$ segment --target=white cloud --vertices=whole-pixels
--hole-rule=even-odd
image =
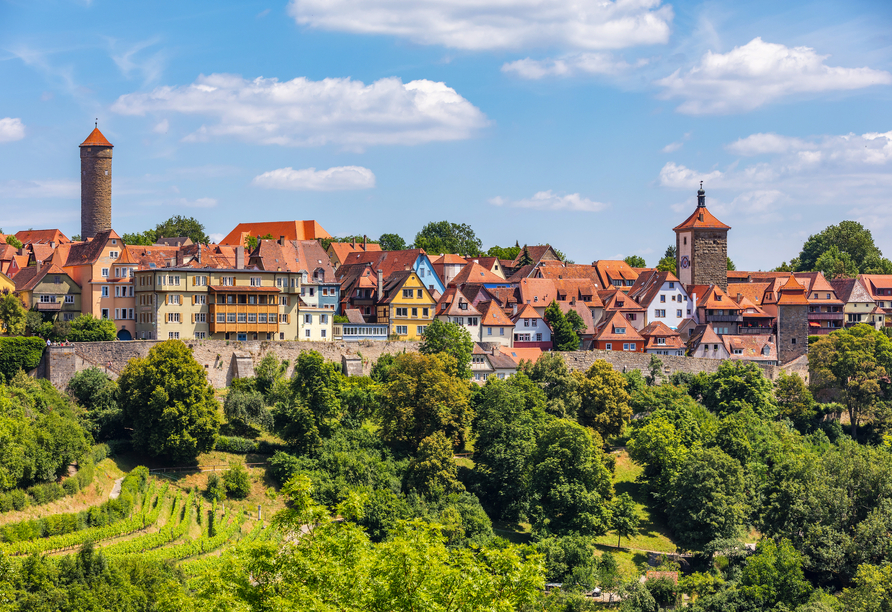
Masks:
[[[625,71],[633,66],[622,60],[616,60],[610,53],[598,53],[587,52],[566,55],[557,59],[536,60],[529,58],[503,64],[501,71],[507,73],[512,73],[521,78],[533,80],[550,76],[567,77],[583,75],[614,75]],[[640,66],[646,64],[648,60],[640,60],[635,66]]]
[[[274,78],[258,78],[250,81],[236,75],[213,74],[199,77],[192,85],[160,87],[149,93],[134,93],[121,96],[112,106],[112,110],[121,114],[142,116],[148,113],[173,112],[217,118],[217,123],[206,125],[186,137],[185,141],[204,141],[221,137],[234,137],[249,142],[290,146],[313,146],[337,144],[353,149],[388,144],[410,145],[428,142],[467,139],[489,123],[482,112],[444,83],[420,80],[403,83],[397,78],[384,78],[367,85],[349,78],[330,78],[319,81],[297,78],[283,83]]]
[[[9,180],[0,182],[0,194],[7,198],[78,198],[80,194],[80,183],[76,181],[58,180]]]
[[[167,119],[163,119],[163,120],[157,123],[153,128],[153,132],[161,134],[166,134],[169,129],[169,122]]]
[[[673,13],[670,6],[661,6],[661,0],[605,0],[582,3],[571,0],[347,0],[291,0],[287,10],[298,24],[324,30],[368,34],[385,34],[407,39],[421,45],[441,45],[453,48],[472,50],[548,47],[584,50],[607,49],[664,43],[668,41]]]
[[[119,46],[115,41],[111,41],[112,51],[111,57],[125,78],[129,78],[135,73],[140,74],[144,83],[149,83],[157,81],[163,73],[167,59],[166,53],[162,50],[149,54],[141,53],[145,50],[159,44],[160,38],[154,38],[149,40],[138,42],[123,50],[116,53],[114,49]]]
[[[318,171],[314,168],[295,170],[289,167],[275,170],[261,174],[253,179],[252,185],[268,189],[330,191],[368,189],[374,187],[376,179],[374,173],[369,169],[358,166],[342,166]]]
[[[661,152],[666,153],[671,153],[676,151],[682,148],[685,142],[691,138],[691,132],[687,132],[689,133],[685,133],[681,140],[671,143],[665,146],[661,150]]]
[[[8,117],[0,119],[0,143],[16,141],[24,138],[25,134],[25,127],[20,118],[13,118]]]
[[[506,199],[499,196],[490,199],[488,203],[498,206],[502,206],[556,211],[561,210],[596,212],[606,209],[609,205],[582,197],[577,193],[562,196],[554,194],[551,190],[538,192],[528,199],[512,200]]]
[[[892,83],[892,73],[867,67],[855,68],[830,67],[823,62],[830,56],[817,54],[814,49],[807,47],[790,48],[780,44],[767,43],[756,37],[747,44],[724,54],[709,51],[702,58],[700,64],[683,73],[680,69],[664,79],[658,80],[657,84],[665,88],[660,97],[668,99],[677,97],[684,99],[677,111],[688,114],[719,114],[749,111],[786,96],[856,89]]]
[[[208,234],[208,236],[212,244],[213,243],[219,243],[224,237],[225,239],[226,234],[220,233],[212,233]]]
[[[196,199],[178,198],[164,202],[167,204],[192,208],[211,208],[217,206],[218,199],[205,197]]]
[[[892,225],[892,211],[888,207],[889,195],[892,191],[892,131],[884,133],[826,135],[804,138],[797,138],[774,134],[754,134],[725,146],[730,152],[742,155],[762,155],[768,159],[745,165],[736,162],[725,168],[703,173],[674,162],[666,163],[659,174],[659,184],[667,188],[689,190],[690,198],[683,204],[678,204],[678,212],[690,211],[694,203],[694,191],[698,188],[700,179],[704,181],[710,209],[717,214],[736,215],[754,222],[778,221],[794,214],[793,207],[803,207],[806,212],[818,206],[833,206],[840,218],[851,218],[867,223],[875,230]],[[733,225],[733,218],[723,220]]]

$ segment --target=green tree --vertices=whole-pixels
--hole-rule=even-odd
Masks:
[[[637,421],[628,444],[629,456],[644,467],[644,474],[648,480],[652,494],[665,504],[671,499],[673,482],[690,453],[699,449],[703,439],[700,427],[695,419],[686,409],[674,410],[659,408],[645,418]]]
[[[580,314],[575,310],[571,309],[565,316],[570,326],[577,335],[586,329],[586,324],[584,320]]]
[[[440,430],[422,440],[415,455],[409,463],[405,477],[407,488],[436,499],[445,494],[464,491],[464,486],[457,480],[457,467],[454,459],[451,441]]]
[[[521,252],[521,255],[518,261],[518,267],[521,267],[533,265],[536,263],[532,258],[529,252],[527,245],[524,246]]]
[[[640,520],[635,502],[628,493],[624,493],[614,499],[611,506],[610,523],[610,529],[617,534],[618,540],[617,547],[620,547],[622,537],[629,538],[637,534]]]
[[[529,493],[526,483],[526,465],[529,457],[535,447],[537,438],[547,422],[545,392],[521,372],[505,380],[489,379],[472,400],[475,411],[474,430],[477,435],[474,453],[475,471],[480,477],[479,493],[484,504],[495,517],[505,520],[517,520],[527,513],[529,505]]]
[[[25,331],[27,312],[22,302],[14,293],[5,290],[0,299],[0,326],[5,333],[9,335],[22,335]]]
[[[116,337],[116,328],[114,322],[109,319],[100,319],[94,318],[92,314],[89,313],[80,315],[71,322],[71,331],[68,338],[73,342],[96,342],[113,341]]]
[[[816,271],[822,272],[826,278],[830,280],[840,278],[855,278],[859,273],[858,267],[848,253],[842,253],[836,245],[833,245],[822,254],[815,263],[814,267]]]
[[[858,427],[861,421],[872,416],[885,390],[887,374],[892,370],[892,341],[883,333],[866,324],[861,324],[854,327],[843,329],[821,338],[809,348],[809,363],[811,384],[817,395],[826,399],[839,398],[845,405],[849,415],[853,439],[858,440]]]
[[[316,423],[322,433],[327,437],[339,418],[341,411],[340,394],[344,378],[339,365],[332,362],[326,362],[322,355],[316,351],[304,351],[299,356],[296,362],[291,381],[291,385],[296,401],[300,402],[310,408],[314,415]]]
[[[795,258],[789,263],[784,261],[778,266],[771,270],[773,272],[792,272],[796,271],[796,266],[798,262]]]
[[[423,339],[419,347],[419,352],[426,355],[443,353],[452,356],[456,370],[451,373],[460,378],[470,379],[472,374],[470,365],[474,344],[470,334],[465,327],[456,324],[435,319],[426,327]]]
[[[700,390],[702,403],[710,410],[721,415],[739,411],[749,405],[761,418],[771,419],[778,413],[773,391],[773,386],[756,364],[737,361],[724,361],[716,373],[706,377]]]
[[[22,249],[24,244],[20,241],[13,235],[7,235],[5,243],[12,246],[16,249]]]
[[[522,360],[518,366],[518,373],[523,373],[544,392],[547,400],[546,409],[549,414],[562,418],[576,419],[581,401],[579,393],[579,380],[574,377],[561,356],[554,353],[545,353],[535,362]]]
[[[153,456],[175,462],[193,460],[201,453],[211,450],[215,443],[220,424],[218,413],[219,406],[203,367],[194,358],[190,349],[180,341],[166,341],[153,347],[146,358],[131,358],[118,380],[120,404],[125,421],[132,425],[134,447]]]
[[[187,237],[191,239],[193,243],[209,243],[210,239],[205,232],[205,226],[193,217],[186,217],[179,215],[175,215],[155,227],[156,236],[159,238],[164,237]]]
[[[274,396],[282,394],[280,389],[277,394],[277,388],[281,386],[286,380],[286,375],[289,364],[288,360],[279,361],[278,355],[271,351],[266,353],[255,368],[255,382],[256,388],[266,399],[268,403],[276,403],[270,401]]]
[[[77,402],[81,406],[87,411],[83,419],[96,440],[120,439],[124,434],[124,424],[122,418],[122,413],[117,401],[118,385],[102,369],[95,367],[91,367],[76,373],[68,382],[68,391]]]
[[[513,261],[521,251],[519,246],[504,247],[494,246],[487,249],[486,255],[490,257],[495,257],[504,260]]]
[[[272,417],[265,403],[263,394],[258,391],[244,391],[237,389],[231,389],[224,400],[224,415],[230,427],[239,433],[254,433],[254,428],[263,429],[270,429],[272,425]]]
[[[671,272],[674,274],[678,272],[677,265],[677,261],[675,258],[663,257],[658,263],[656,267],[657,271],[664,271]]]
[[[689,453],[682,464],[672,482],[672,498],[667,509],[667,514],[679,547],[690,550],[701,550],[715,539],[736,537],[744,527],[748,512],[746,483],[743,470],[739,462],[717,448],[708,448]]]
[[[476,256],[480,254],[482,244],[470,226],[466,224],[457,224],[446,221],[428,223],[415,237],[414,248],[423,249],[429,254],[451,253]]]
[[[579,338],[573,329],[572,325],[563,313],[555,300],[545,309],[545,319],[552,331],[552,339],[555,350],[562,351],[575,351],[579,349]]]
[[[726,257],[726,268],[729,272],[730,271],[736,270],[736,267],[732,260],[728,257]]]
[[[786,605],[789,610],[806,602],[813,589],[804,576],[801,556],[788,540],[782,540],[778,545],[774,540],[764,539],[759,543],[755,554],[748,557],[740,577],[740,588],[746,598],[764,610],[778,609],[778,604]]]
[[[839,255],[846,254],[860,272],[866,261],[876,261],[882,258],[882,254],[875,244],[870,231],[855,221],[843,221],[836,225],[829,226],[819,233],[811,236],[807,239],[798,258],[797,271],[812,271],[817,270],[817,262],[824,253],[835,246]]]
[[[150,229],[143,232],[129,233],[125,233],[122,237],[123,242],[127,245],[131,245],[136,246],[136,245],[149,246],[155,244],[158,238],[157,231]]]
[[[245,499],[250,495],[251,489],[250,477],[244,465],[240,463],[230,464],[230,468],[224,472],[222,478],[227,494],[234,499]]]
[[[652,355],[648,365],[648,373],[645,378],[647,382],[648,386],[654,386],[659,382],[662,375],[663,363],[656,355]]]
[[[622,374],[616,371],[611,364],[603,360],[596,360],[583,376],[580,372],[574,373],[579,384],[579,392],[581,400],[577,419],[581,424],[595,429],[603,438],[619,434],[632,415],[629,403],[629,395],[625,389],[625,379]]]
[[[405,240],[395,233],[386,233],[381,235],[378,241],[381,247],[382,251],[395,251],[406,250],[407,246]]]
[[[590,432],[578,424],[564,420],[554,420],[543,431],[529,459],[529,487],[532,499],[531,513],[538,532],[560,535],[576,532],[585,535],[603,535],[609,527],[609,501],[613,493],[609,473],[604,464],[600,440],[596,440]]]
[[[642,268],[646,267],[645,259],[637,255],[632,255],[625,257],[623,261],[631,267],[636,268]]]
[[[892,564],[885,564],[880,566],[865,564],[859,567],[854,579],[852,587],[844,589],[842,599],[846,612],[892,612]]]
[[[812,394],[802,379],[797,373],[790,374],[782,371],[775,383],[775,395],[780,417],[789,419],[796,423],[803,423],[815,418],[817,411],[817,406]]]
[[[469,388],[467,382],[451,374],[455,367],[453,358],[445,354],[425,355],[417,353],[407,353],[396,356],[384,382],[378,417],[381,425],[380,434],[383,440],[394,446],[415,450],[423,439],[440,430],[452,441],[454,446],[461,446],[465,441],[474,415],[469,403]]]

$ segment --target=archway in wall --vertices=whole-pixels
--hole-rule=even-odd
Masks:
[[[126,329],[121,329],[117,335],[117,340],[128,341],[133,339],[131,333]]]

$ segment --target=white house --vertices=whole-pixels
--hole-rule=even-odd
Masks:
[[[640,274],[629,292],[629,296],[635,299],[640,305],[646,309],[646,324],[659,321],[672,330],[676,330],[683,320],[692,316],[693,305],[683,286],[672,272],[651,270]]]

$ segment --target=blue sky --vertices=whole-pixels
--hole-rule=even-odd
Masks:
[[[314,218],[333,235],[399,233],[409,242],[425,223],[444,219],[471,225],[487,246],[550,242],[578,263],[639,253],[654,265],[675,236],[670,229],[692,212],[699,180],[705,181],[709,208],[732,228],[728,250],[739,269],[768,269],[795,255],[808,235],[846,218],[868,225],[885,254],[892,257],[892,4],[887,1],[717,2],[518,0],[298,0],[271,2],[0,1],[0,226],[6,232],[57,226],[69,235],[79,233],[79,145],[99,117],[99,127],[114,145],[113,226],[120,233],[145,230],[177,213],[199,218],[212,236],[225,234],[239,222]]]

